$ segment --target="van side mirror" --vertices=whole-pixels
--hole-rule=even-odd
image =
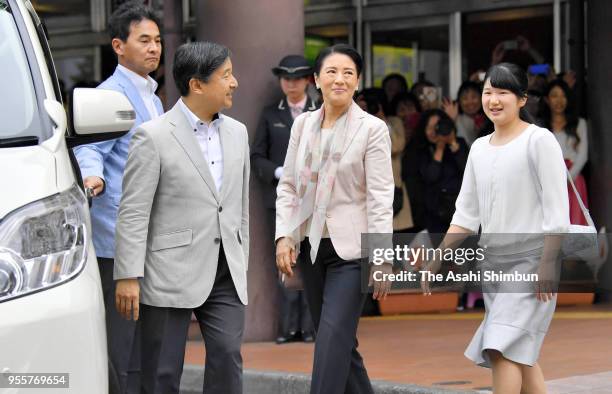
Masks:
[[[67,139],[67,143],[70,148],[80,145],[118,138],[126,134],[134,124],[136,117],[135,111],[126,96],[116,91],[92,88],[75,88],[70,101],[71,113],[71,131]]]

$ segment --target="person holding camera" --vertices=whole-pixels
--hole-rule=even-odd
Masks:
[[[423,112],[417,131],[417,133],[425,136],[425,143],[419,157],[419,170],[425,186],[425,227],[431,233],[445,233],[449,226],[455,209],[455,201],[461,186],[463,174],[467,161],[468,147],[464,139],[457,136],[456,126],[452,120],[443,110],[433,109]]]

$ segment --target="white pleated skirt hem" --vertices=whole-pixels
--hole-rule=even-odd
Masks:
[[[487,324],[483,321],[464,353],[466,357],[478,365],[487,368],[491,368],[491,362],[487,353],[488,350],[495,350],[501,353],[504,358],[517,363],[529,366],[533,366],[537,361],[546,332],[531,332],[514,326],[495,323]]]

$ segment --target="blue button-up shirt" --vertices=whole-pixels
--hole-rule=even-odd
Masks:
[[[94,245],[97,257],[114,258],[115,250],[115,227],[122,190],[122,180],[129,149],[129,143],[136,127],[145,122],[163,113],[162,103],[154,93],[152,98],[157,113],[152,115],[144,102],[152,97],[142,97],[141,93],[147,91],[138,88],[126,73],[118,67],[112,76],[97,87],[103,89],[115,90],[126,95],[136,112],[136,120],[132,129],[126,135],[117,139],[79,146],[74,150],[83,178],[90,176],[97,176],[105,180],[105,189],[103,194],[94,198],[92,203],[91,212],[92,229]]]

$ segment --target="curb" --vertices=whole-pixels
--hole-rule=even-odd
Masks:
[[[310,384],[310,375],[298,373],[292,373],[276,372],[253,370],[244,370],[243,375],[243,380],[244,394],[303,394],[309,392]],[[375,393],[380,394],[458,394],[475,393],[475,391],[450,390],[434,387],[426,387],[409,384],[404,384],[388,382],[379,380],[373,380],[372,384]],[[183,371],[180,388],[180,394],[201,394],[203,385],[204,375],[204,367],[199,365],[185,365]]]

